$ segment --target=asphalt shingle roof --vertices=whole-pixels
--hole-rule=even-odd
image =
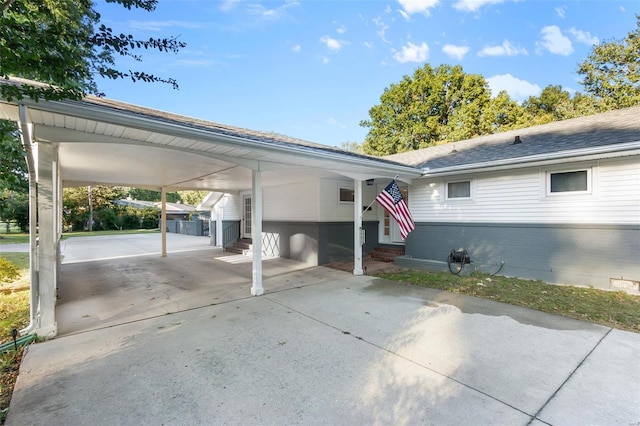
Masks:
[[[474,138],[403,153],[390,155],[382,158],[435,171],[443,168],[488,163],[512,159],[515,161],[521,158],[532,156],[548,155],[549,159],[562,156],[564,151],[602,147],[632,142],[640,142],[640,106],[628,108],[521,129]],[[516,135],[520,137],[521,143],[513,144]]]

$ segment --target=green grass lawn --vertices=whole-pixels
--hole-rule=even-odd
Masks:
[[[9,234],[0,234],[0,245],[6,244],[29,243],[29,234],[21,233],[13,233]]]
[[[616,328],[640,333],[640,296],[632,295],[622,291],[613,292],[590,288],[547,284],[543,282],[482,274],[473,274],[469,276],[454,275],[447,272],[434,272],[404,270],[377,274],[380,278],[408,283],[441,290],[498,301]]]
[[[12,340],[11,330],[15,328],[19,330],[25,328],[29,322],[30,307],[29,272],[29,253],[2,253],[0,256],[8,260],[18,267],[20,275],[17,279],[10,282],[0,282],[0,344]],[[19,348],[17,352],[12,349],[0,355],[0,425],[4,423],[22,356],[23,348]]]
[[[0,344],[11,339],[11,331],[13,328],[22,329],[28,325],[30,308],[29,305],[29,253],[1,253],[0,256],[14,264],[19,270],[19,277],[11,282],[0,281]]]

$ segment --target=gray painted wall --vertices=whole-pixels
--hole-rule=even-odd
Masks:
[[[503,224],[485,223],[417,223],[416,228],[406,239],[406,255],[413,258],[445,262],[451,249],[465,248],[469,253],[474,267],[479,271],[492,273],[498,269],[501,261],[505,262],[501,275],[543,280],[544,282],[589,286],[605,289],[620,289],[610,284],[610,278],[640,281],[640,226],[627,225]]]
[[[319,265],[342,260],[352,259],[354,239],[353,230],[353,223],[343,222],[291,222],[263,221],[263,232],[277,234],[280,246],[280,256],[308,263],[314,265]],[[378,221],[369,221],[363,223],[366,233],[366,243],[363,249],[365,253],[372,251],[378,240]]]

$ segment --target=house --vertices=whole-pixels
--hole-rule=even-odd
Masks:
[[[396,258],[396,263],[407,267],[446,270],[449,251],[464,247],[472,259],[472,270],[542,280],[547,282],[591,286],[604,289],[639,289],[640,269],[636,259],[640,248],[640,106],[616,111],[496,134],[384,157],[389,160],[421,169],[421,175],[409,184],[399,183],[416,223],[416,229],[403,242],[397,224],[375,202],[362,214],[365,236],[364,253],[371,252],[376,245],[405,246],[405,256]],[[264,189],[263,245],[266,254],[286,257],[318,265],[353,257],[352,230],[353,181],[339,178],[310,178]],[[211,209],[218,230],[214,245],[227,246],[238,238],[250,237],[250,193],[247,189],[236,194],[210,193],[198,209]],[[371,179],[363,189],[363,210],[388,183],[388,179]]]
[[[60,262],[62,187],[104,185],[137,187],[161,192],[161,218],[164,223],[167,217],[166,192],[180,190],[206,190],[225,194],[243,205],[225,215],[225,220],[236,217],[240,234],[253,236],[251,295],[261,295],[265,292],[262,283],[263,232],[273,238],[265,239],[266,247],[276,247],[280,255],[316,264],[349,255],[354,257],[353,274],[363,275],[362,255],[364,243],[362,229],[369,227],[374,210],[363,212],[365,198],[376,193],[364,181],[386,182],[395,177],[407,183],[420,175],[420,169],[388,160],[350,153],[334,148],[273,133],[250,130],[160,111],[103,98],[90,96],[78,101],[41,101],[0,99],[0,119],[17,122],[27,159],[29,174],[30,234],[32,284],[30,325],[22,332],[36,331],[40,336],[51,337],[57,333],[55,311],[57,282]],[[16,78],[1,80],[0,84],[38,86],[37,82]],[[166,226],[161,228],[161,256],[167,256]],[[367,237],[368,245],[378,238]]]
[[[624,289],[639,290],[640,272],[640,106],[491,135],[389,156],[384,158],[420,168],[423,176],[414,180],[409,188],[409,205],[417,227],[406,240],[406,256],[397,260],[399,264],[414,267],[445,267],[449,250],[463,248],[467,250],[476,269],[549,282],[591,286],[604,289]]]
[[[17,122],[27,157],[30,181],[30,234],[32,280],[31,323],[25,330],[47,337],[56,335],[55,309],[61,234],[61,188],[94,184],[139,187],[161,192],[161,221],[167,221],[166,192],[178,190],[205,190],[212,191],[202,205],[211,211],[213,244],[223,246],[240,237],[252,237],[252,295],[262,295],[262,255],[282,256],[315,265],[353,258],[353,274],[363,275],[363,255],[378,245],[405,246],[406,255],[396,261],[407,266],[442,267],[450,250],[465,247],[478,270],[563,283],[590,285],[602,288],[635,288],[640,278],[637,256],[640,246],[640,107],[518,130],[382,158],[369,157],[273,133],[253,131],[91,96],[78,101],[0,100],[0,118]],[[396,224],[373,200],[393,178],[397,180],[418,227],[403,242]],[[39,85],[29,80],[10,78],[0,84]],[[161,227],[161,255],[167,255],[165,226]]]

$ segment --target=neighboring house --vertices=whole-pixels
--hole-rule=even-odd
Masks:
[[[384,158],[421,168],[424,174],[410,185],[409,205],[418,228],[406,239],[406,257],[397,261],[404,266],[442,267],[451,249],[463,248],[468,251],[475,267],[485,272],[496,272],[504,261],[500,274],[544,280],[548,282],[592,286],[605,289],[638,289],[640,277],[640,113],[640,106],[507,132],[389,156]]]

